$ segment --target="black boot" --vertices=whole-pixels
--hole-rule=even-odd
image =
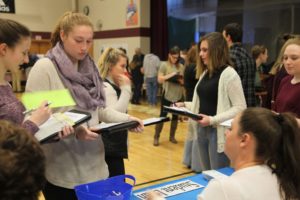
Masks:
[[[163,123],[160,123],[156,125],[155,128],[154,142],[153,145],[155,146],[159,146],[159,140],[160,134],[162,130],[163,126]]]
[[[177,140],[175,138],[175,133],[177,128],[178,120],[171,120],[170,133],[169,141],[175,144],[177,144]]]

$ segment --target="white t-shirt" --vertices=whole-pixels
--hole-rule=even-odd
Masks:
[[[210,181],[208,185],[202,193],[198,195],[198,200],[266,200],[264,199],[280,200],[279,186],[276,175],[271,172],[270,168],[265,165],[256,165],[258,166],[249,167],[239,170],[235,172],[230,176],[220,180],[215,179]]]

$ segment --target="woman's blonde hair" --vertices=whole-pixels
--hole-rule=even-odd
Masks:
[[[274,75],[276,75],[279,70],[280,70],[283,65],[282,60],[283,56],[286,46],[287,41],[293,40],[294,39],[298,40],[300,39],[300,35],[290,34],[288,34],[284,36],[283,39],[285,42],[282,47],[275,62],[272,67],[269,73],[269,74]]]
[[[229,51],[226,40],[225,39],[221,33],[217,32],[213,32],[203,36],[198,45],[198,52],[200,52],[200,48],[201,42],[206,41],[207,41],[208,45],[208,56],[209,60],[207,65],[205,65],[198,54],[197,59],[196,77],[197,79],[203,74],[205,70],[208,70],[209,75],[212,76],[212,75],[215,71],[224,67],[227,65],[232,65],[230,59],[229,55]]]
[[[283,65],[282,61],[283,53],[284,51],[282,47],[277,58],[270,71],[269,70],[269,74],[274,75],[276,75],[279,70],[280,70]]]
[[[112,47],[105,49],[105,50],[100,57],[98,63],[98,67],[101,78],[104,79],[107,77],[109,71],[112,67],[116,65],[120,58],[121,57],[128,59],[126,54],[120,50],[115,48],[111,48]]]
[[[276,60],[269,73],[273,75],[275,75],[283,65],[283,58],[284,52],[287,47],[288,46],[292,44],[294,44],[300,46],[300,37],[295,37],[293,38],[292,38],[286,41],[282,47],[280,51],[279,55]]]
[[[60,33],[62,31],[64,31],[65,34],[67,34],[72,31],[73,28],[78,25],[83,25],[90,26],[93,30],[93,25],[87,16],[81,13],[74,12],[68,11],[63,14],[58,21],[53,32],[51,36],[51,43],[53,48],[55,46],[57,42],[61,42]]]

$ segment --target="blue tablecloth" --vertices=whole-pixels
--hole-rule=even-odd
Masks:
[[[169,184],[175,183],[180,181],[189,180],[193,181],[200,184],[204,186],[207,186],[208,182],[203,176],[202,174],[199,174],[195,175],[180,179],[167,182],[151,186],[133,191],[133,193],[131,199],[134,200],[138,200],[140,199],[133,195],[135,193],[141,192],[159,187]],[[166,198],[169,200],[179,200],[186,199],[195,200],[197,199],[197,195],[202,192],[202,190],[206,187],[198,189],[192,191],[173,196]],[[227,175],[231,175],[233,173],[233,169],[231,168],[223,168],[218,170],[216,170],[222,173]]]

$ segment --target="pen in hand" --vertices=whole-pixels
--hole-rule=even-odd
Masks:
[[[26,115],[31,113],[37,109],[30,109],[25,111],[24,110],[23,114]],[[49,103],[45,104],[45,107],[49,107],[47,106],[51,105],[51,102],[47,102]]]

